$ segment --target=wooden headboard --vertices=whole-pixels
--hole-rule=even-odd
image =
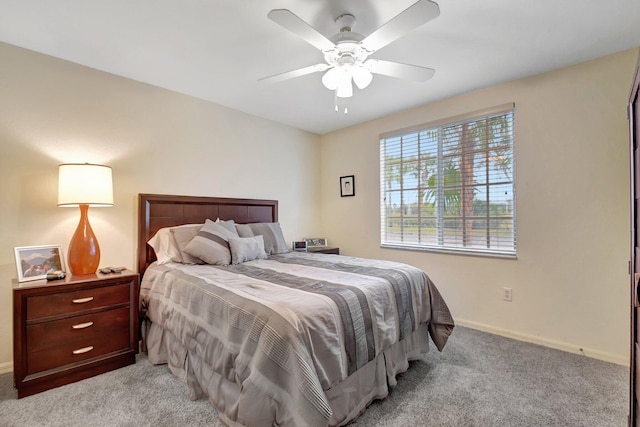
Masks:
[[[217,217],[223,220],[233,220],[237,223],[274,222],[278,221],[278,200],[272,200],[223,198],[209,197],[147,194],[139,194],[138,249],[138,272],[142,275],[149,264],[156,260],[156,256],[152,248],[146,243],[160,228],[192,223],[204,223],[207,218],[215,221]]]

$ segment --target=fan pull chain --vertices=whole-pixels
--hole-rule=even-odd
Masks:
[[[334,110],[337,114],[339,111],[340,107],[339,102],[339,98],[337,95],[337,90],[335,90],[334,93]],[[344,109],[344,115],[348,115],[348,108],[345,104]]]

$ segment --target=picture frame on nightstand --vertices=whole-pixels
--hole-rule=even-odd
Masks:
[[[48,273],[55,271],[64,271],[65,269],[63,254],[61,245],[44,245],[40,246],[27,246],[14,248],[16,261],[16,265],[18,276],[18,282],[22,282],[36,280],[45,279]]]
[[[324,247],[328,245],[327,243],[327,239],[322,237],[322,238],[318,237],[314,237],[312,238],[303,238],[302,240],[306,241],[307,245],[307,247]]]

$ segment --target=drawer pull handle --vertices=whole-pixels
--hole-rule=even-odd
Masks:
[[[89,302],[93,300],[95,298],[93,297],[87,297],[85,298],[81,298],[72,300],[73,303],[76,304],[80,304]]]
[[[89,346],[75,350],[74,350],[71,352],[75,355],[83,354],[93,350],[95,348],[92,346]]]
[[[72,326],[73,329],[82,329],[87,328],[93,325],[93,322],[86,322],[84,323],[73,325]]]

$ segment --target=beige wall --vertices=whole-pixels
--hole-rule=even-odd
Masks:
[[[628,358],[627,253],[629,244],[627,138],[625,107],[637,54],[636,49],[583,64],[446,100],[321,137],[188,97],[0,43],[0,284],[0,371],[11,369],[12,352],[11,281],[16,276],[13,246],[61,243],[65,249],[79,219],[77,210],[57,208],[57,164],[64,162],[99,162],[114,167],[115,207],[90,210],[90,219],[101,245],[104,265],[135,266],[136,196],[138,192],[280,199],[280,217],[287,240],[322,233],[345,254],[404,261],[424,269],[435,280],[459,323],[563,349],[625,364]],[[378,134],[388,131],[505,103],[516,103],[518,260],[509,260],[412,252],[379,248],[379,187]],[[356,197],[339,198],[338,176],[356,175]],[[501,300],[503,285],[514,288],[511,304]]]
[[[57,165],[62,162],[91,162],[108,164],[113,167],[115,204],[113,208],[90,209],[89,218],[101,246],[102,265],[121,265],[135,268],[137,193],[183,194],[275,199],[280,201],[280,218],[286,240],[317,234],[319,187],[319,136],[254,117],[216,105],[0,43],[0,230],[0,371],[12,369],[12,279],[17,277],[13,247],[46,244],[62,244],[64,252],[79,220],[79,210],[57,208]]]
[[[638,50],[634,49],[590,62],[452,98],[323,136],[321,145],[322,159],[321,201],[323,230],[330,242],[340,246],[343,254],[398,260],[420,267],[429,274],[441,291],[459,324],[465,325],[559,348],[623,364],[628,363],[629,341],[628,275],[629,221],[628,144],[626,106]],[[515,101],[517,244],[517,260],[439,254],[380,248],[379,196],[379,134],[390,131],[503,104]],[[338,176],[355,174],[356,197],[339,197]],[[513,302],[502,302],[502,287],[513,288]]]

